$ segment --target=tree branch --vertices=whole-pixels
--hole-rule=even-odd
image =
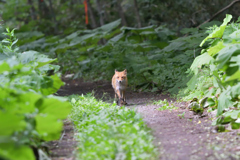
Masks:
[[[239,2],[240,2],[240,0],[235,0],[233,1],[228,5],[220,10],[216,13],[210,18],[209,19],[202,23],[198,26],[196,27],[198,28],[202,25],[212,20],[221,13],[229,8],[235,4]]]

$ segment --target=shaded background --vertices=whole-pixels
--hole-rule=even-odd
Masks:
[[[1,23],[4,27],[17,28],[15,35],[20,40],[16,43],[19,47],[20,51],[34,50],[47,55],[53,58],[57,58],[63,74],[70,73],[75,73],[74,78],[83,78],[87,80],[106,80],[110,81],[111,77],[114,73],[114,69],[122,70],[126,68],[128,71],[132,88],[141,91],[166,91],[172,93],[177,93],[180,88],[184,87],[189,79],[186,73],[195,57],[199,55],[202,48],[198,47],[200,43],[206,35],[206,29],[211,26],[220,24],[227,13],[233,15],[233,19],[237,21],[240,11],[240,4],[238,0],[233,1],[219,0],[196,0],[194,1],[186,0],[118,0],[26,0],[0,0],[0,17],[3,21]],[[1,40],[5,35],[0,35]]]

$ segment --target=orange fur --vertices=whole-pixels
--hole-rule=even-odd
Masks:
[[[115,69],[115,73],[113,77],[112,78],[112,86],[115,92],[115,99],[121,100],[120,101],[120,105],[124,105],[127,104],[126,101],[125,93],[127,88],[128,83],[127,74],[127,70],[125,69],[124,71],[120,72],[116,70]]]

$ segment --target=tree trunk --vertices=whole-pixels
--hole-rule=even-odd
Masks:
[[[141,28],[142,27],[141,23],[140,14],[139,16],[139,11],[137,3],[137,0],[134,0],[134,8],[137,20],[138,28]]]
[[[31,6],[30,9],[30,13],[32,20],[36,20],[37,19],[36,16],[36,11],[34,6],[32,0],[28,0],[28,4]]]
[[[49,0],[50,9],[52,20],[53,18],[54,23],[54,27],[55,33],[58,33],[58,28],[57,25],[58,27],[57,23],[55,13],[52,6],[52,2],[53,1]]]
[[[117,4],[119,16],[120,16],[122,21],[120,22],[122,22],[122,26],[127,26],[127,24],[123,10],[121,4],[121,0],[117,0]]]
[[[97,7],[100,20],[100,26],[104,25],[104,20],[102,12],[102,8],[99,2],[99,0],[96,0],[96,3]]]
[[[88,10],[91,21],[91,26],[92,28],[96,28],[97,26],[96,20],[94,15],[93,10],[90,3],[89,4],[89,0],[87,0],[87,2]]]
[[[52,17],[49,17],[50,13],[49,14],[49,9],[46,4],[45,1],[39,0],[38,1],[38,7],[39,13],[42,19],[43,18],[49,19]]]

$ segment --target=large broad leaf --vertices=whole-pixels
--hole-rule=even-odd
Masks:
[[[73,33],[65,37],[67,39],[72,39],[78,36],[79,35],[79,31],[75,32],[73,32]]]
[[[99,38],[96,39],[97,35],[96,37],[97,33],[94,32],[90,34],[86,34],[79,37],[79,36],[75,38],[72,39],[69,45],[68,44],[65,48],[68,46],[68,47],[72,47],[74,46],[82,43],[84,42],[88,43],[86,42],[97,43],[99,39]],[[62,45],[58,46],[58,47],[62,47],[60,46]],[[93,40],[94,38],[95,40]]]
[[[223,114],[223,115],[226,119],[226,117],[231,117],[232,120],[237,120],[237,119],[239,116],[240,110],[231,110],[233,111],[229,111]]]
[[[30,147],[26,146],[16,146],[15,144],[11,143],[7,144],[3,143],[4,144],[0,144],[0,159],[17,160],[35,160],[35,157],[33,151]]]
[[[227,25],[230,21],[232,18],[232,16],[228,14],[227,14],[225,19],[224,20],[223,24],[219,27],[218,27],[208,36],[201,42],[200,46],[202,46],[208,39],[215,38],[221,38],[223,35],[225,29]]]
[[[229,91],[227,91],[231,88],[228,88],[228,90],[223,91],[220,95],[218,99],[219,103],[218,101],[217,114],[217,115],[221,115],[223,113],[224,109],[228,108],[233,105],[233,101],[232,103],[231,98],[229,94]]]
[[[232,129],[239,129],[240,127],[240,123],[232,122],[231,121],[231,125]]]
[[[168,52],[177,51],[178,50],[182,50],[186,49],[186,44],[188,44],[184,41],[172,41],[169,45],[164,48],[163,51]]]
[[[218,69],[222,69],[225,64],[229,61],[233,54],[240,54],[240,44],[232,44],[230,45],[226,45],[226,47],[221,50],[218,54],[217,59],[216,57],[216,62],[220,64],[218,64]]]
[[[36,67],[38,68],[50,63],[51,63],[57,60],[58,59],[53,59],[49,58],[45,55],[39,53],[35,51],[26,51],[19,55],[19,59],[22,63],[27,64],[29,64],[31,62],[37,62]]]
[[[18,102],[19,100],[18,107],[18,113],[24,114],[27,113],[31,113],[35,111],[36,103],[43,97],[40,95],[32,92],[28,92],[30,93],[20,94],[18,97]]]
[[[210,56],[214,56],[216,54],[226,46],[223,45],[223,41],[219,41],[215,46],[209,48],[207,51]]]
[[[156,26],[149,26],[140,28],[126,27],[125,26],[120,29],[124,32],[122,33],[126,33],[130,32],[140,34],[141,32],[152,31],[152,32],[155,31],[154,27]]]
[[[112,22],[104,25],[100,27],[93,30],[94,31],[103,31],[107,32],[111,31],[120,25],[121,21],[121,19],[119,19],[117,20]]]
[[[39,112],[45,114],[50,114],[54,115],[57,119],[62,119],[66,118],[69,113],[70,113],[72,105],[68,102],[64,102],[57,100],[59,99],[51,98],[47,98],[49,99],[44,99],[43,103],[37,108],[39,108]]]
[[[236,56],[232,56],[230,60],[231,64],[229,66],[231,67],[235,67],[236,66],[240,68],[240,55]]]
[[[15,131],[19,131],[25,128],[26,125],[24,121],[24,117],[22,116],[17,115],[6,112],[4,112],[0,110],[0,136],[9,135],[10,135]],[[9,107],[11,107],[10,105]]]
[[[11,69],[8,63],[6,62],[4,62],[0,64],[0,74],[6,71],[9,71]]]
[[[41,89],[40,89],[42,94],[47,95],[48,95],[52,94],[58,91],[60,87],[64,85],[64,84],[58,76],[56,73],[55,75],[53,75],[49,77],[46,76],[46,78],[45,76],[43,80],[42,78],[41,85]]]
[[[39,61],[38,64],[36,67],[37,68],[41,67],[47,64],[49,64],[53,62],[57,61],[57,57],[56,59],[49,59],[45,58],[47,59],[42,59],[40,63]]]
[[[228,36],[232,39],[234,39],[238,41],[240,40],[240,30],[236,30],[238,31],[235,31],[231,34]]]
[[[61,133],[63,124],[62,121],[59,121],[56,116],[49,114],[40,114],[35,117],[36,121],[36,129],[40,135],[42,135],[44,140],[48,141],[53,140],[54,140],[58,139]]]
[[[240,80],[240,70],[237,70],[235,73],[230,76],[226,77],[226,82],[230,81],[238,79],[236,80]]]
[[[210,62],[214,60],[206,51],[205,53],[195,58],[195,59],[190,68],[194,73],[196,75],[198,73],[198,69],[202,67],[202,65],[206,65],[210,63]]]
[[[231,92],[231,97],[234,98],[238,98],[238,97],[240,94],[240,83],[237,84],[231,87],[230,94]]]
[[[123,33],[121,33],[117,35],[109,40],[109,42],[116,42],[120,40],[123,40],[125,36],[125,34]]]

